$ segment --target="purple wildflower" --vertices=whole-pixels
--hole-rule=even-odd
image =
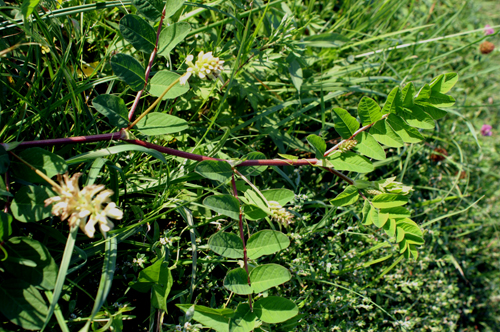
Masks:
[[[481,135],[484,136],[492,136],[492,126],[487,124],[484,124],[481,128]]]
[[[486,26],[485,24],[484,31],[484,35],[489,35],[494,34],[495,31],[494,30],[488,23]]]

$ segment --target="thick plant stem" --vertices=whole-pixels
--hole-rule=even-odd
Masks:
[[[239,216],[239,229],[240,237],[242,241],[243,245],[244,263],[244,268],[247,274],[247,280],[249,287],[251,284],[249,274],[248,265],[248,261],[246,244],[244,235],[243,220],[243,214],[240,205]],[[237,191],[234,174],[233,174],[231,179],[234,197],[238,199],[239,200],[238,196]],[[250,293],[248,296],[250,309],[253,313],[252,298],[251,294]]]
[[[234,161],[227,160],[200,155],[182,151],[167,147],[162,146],[136,139],[126,139],[125,128],[122,131],[108,134],[84,136],[56,139],[32,141],[28,141],[19,143],[18,147],[26,147],[47,146],[60,144],[79,143],[86,143],[102,141],[106,141],[114,139],[120,139],[125,142],[140,145],[170,155],[197,161],[211,160],[225,161],[234,165]],[[308,159],[287,160],[277,159],[269,159],[247,160],[233,166],[235,167],[256,166],[315,166],[319,161],[315,157]],[[350,184],[354,184],[354,181],[337,170],[330,168],[323,168]],[[7,145],[3,143],[5,148]]]
[[[156,38],[156,42],[155,47],[152,53],[151,54],[149,61],[148,66],[146,69],[145,76],[145,81],[144,88],[137,93],[136,97],[132,106],[130,109],[128,116],[129,121],[131,121],[134,113],[136,109],[143,92],[147,85],[152,66],[155,57],[158,49],[158,46],[159,38],[163,24],[163,21],[165,17],[166,10],[166,6],[164,6],[158,28]]]
[[[178,78],[168,86],[165,90],[156,100],[147,110],[143,113],[132,123],[126,128],[128,130],[132,128],[145,116],[152,110],[153,110],[171,88],[180,81],[180,78]]]
[[[78,136],[66,138],[50,139],[45,140],[27,141],[19,143],[16,147],[36,147],[43,146],[41,147],[56,145],[60,144],[62,145],[66,144],[81,143],[88,143],[105,141],[114,140],[119,140],[122,136],[122,132],[114,132],[114,133],[94,135],[84,136]],[[0,143],[7,149],[9,143]]]

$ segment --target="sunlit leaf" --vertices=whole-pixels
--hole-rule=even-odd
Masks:
[[[340,134],[343,139],[348,139],[359,129],[360,125],[358,121],[345,110],[340,108],[335,108],[332,110],[336,113],[337,117],[334,118],[335,130]]]
[[[145,135],[162,135],[180,132],[188,128],[188,124],[185,120],[175,116],[168,114],[155,112],[147,115],[138,122],[136,126],[141,133]]]
[[[363,126],[365,126],[376,122],[382,118],[382,114],[379,105],[372,99],[368,97],[363,97],[360,102],[358,106],[358,114],[361,120]]]

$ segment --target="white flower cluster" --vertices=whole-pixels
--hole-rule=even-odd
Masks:
[[[198,55],[197,61],[193,64],[194,55],[188,55],[186,58],[186,63],[189,67],[184,75],[181,76],[180,81],[180,85],[185,85],[189,78],[193,75],[197,76],[201,79],[205,79],[210,78],[216,80],[219,76],[223,69],[223,65],[224,61],[218,59],[218,57],[214,57],[211,52],[204,53],[202,50]]]
[[[171,245],[172,243],[172,239],[169,237],[163,237],[159,239],[160,243],[163,245]]]
[[[352,139],[348,139],[341,143],[340,147],[339,145],[339,150],[342,152],[346,152],[350,150],[356,146],[358,142],[356,140]]]
[[[271,217],[273,219],[279,223],[283,224],[285,226],[289,226],[292,222],[293,224],[294,218],[293,214],[289,212],[278,203],[279,202],[273,201],[269,201],[270,209],[272,214]]]
[[[64,182],[59,175],[60,187],[53,187],[53,190],[57,192],[59,196],[52,197],[45,200],[45,206],[55,203],[52,208],[52,214],[60,217],[61,220],[68,220],[70,228],[79,226],[84,233],[89,237],[93,238],[95,231],[95,226],[98,222],[101,231],[103,235],[115,226],[107,217],[119,220],[123,218],[123,212],[117,207],[115,203],[110,201],[110,196],[114,195],[112,190],[104,190],[105,185],[94,185],[86,186],[81,191],[78,184],[78,180],[82,173],[76,173],[70,179],[67,174],[63,175]],[[102,205],[107,203],[104,209]]]

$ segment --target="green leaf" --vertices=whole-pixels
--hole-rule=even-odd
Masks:
[[[185,1],[183,0],[168,0],[167,2],[166,0],[166,5],[165,18],[168,18],[172,16],[183,6]]]
[[[416,223],[412,220],[408,218],[404,218],[406,219],[398,220],[396,222],[398,227],[404,229],[406,234],[410,234],[416,237],[423,238],[423,233]]]
[[[323,138],[320,137],[314,134],[312,134],[306,137],[306,138],[309,143],[313,148],[314,149],[316,154],[316,158],[321,159],[322,159],[324,154],[326,151],[326,144]]]
[[[336,170],[346,170],[361,173],[368,173],[374,170],[372,163],[366,158],[352,152],[348,151],[349,152],[337,153],[330,155],[328,159]]]
[[[400,136],[395,133],[391,127],[387,124],[385,120],[383,121],[379,121],[373,125],[370,129],[370,133],[374,139],[383,144],[390,147],[400,147],[404,146],[404,143]]]
[[[9,253],[8,259],[3,263],[6,270],[18,278],[23,280],[34,286],[43,289],[50,290],[54,289],[58,268],[54,260],[45,246],[38,241],[25,237],[12,237],[6,241],[3,245]],[[34,262],[37,266],[31,267],[16,263],[20,259],[26,259]]]
[[[380,194],[376,196],[372,199],[372,203],[374,207],[379,208],[385,208],[383,209],[394,207],[405,205],[408,201],[408,197],[407,196],[392,194]]]
[[[415,99],[414,97],[415,102],[420,101],[424,101],[430,98],[431,93],[431,89],[429,85],[427,84],[425,84],[419,91],[415,97]]]
[[[0,242],[4,242],[7,238],[11,236],[12,232],[12,223],[13,219],[11,215],[6,213],[2,211],[0,211]]]
[[[370,225],[374,222],[373,221],[370,214],[372,209],[374,209],[368,200],[364,200],[364,203],[362,211],[362,221],[363,225]]]
[[[372,216],[371,216],[373,223],[376,227],[381,228],[385,225],[388,219],[388,214],[383,214],[378,211],[380,210],[372,209],[371,214],[372,212]]]
[[[330,201],[331,204],[335,206],[346,206],[354,204],[358,199],[359,197],[358,189],[354,186],[347,186],[345,190]]]
[[[407,108],[399,109],[397,115],[404,119],[409,125],[415,127],[423,129],[433,129],[435,125],[434,120],[428,114],[424,112],[420,106],[413,105],[411,109]]]
[[[295,196],[294,192],[288,189],[268,189],[270,190],[265,190],[261,192],[264,197],[269,201],[273,201],[277,202],[282,206],[284,206],[295,198]]]
[[[132,288],[140,292],[147,292],[152,291],[152,298],[151,303],[153,307],[162,310],[167,310],[166,305],[166,301],[173,283],[173,279],[169,268],[168,267],[168,263],[162,260],[158,260],[152,265],[139,272],[137,282],[130,284]]]
[[[365,126],[376,122],[382,118],[382,114],[379,106],[374,100],[368,97],[363,97],[360,102],[358,106],[358,114],[361,120],[363,126]]]
[[[189,23],[183,22],[177,22],[168,26],[162,30],[159,37],[158,54],[163,56],[168,57],[171,50],[175,48],[179,43],[183,41],[190,31],[191,27]]]
[[[266,323],[270,323],[271,324],[283,322],[297,315],[298,313],[298,309],[296,305],[291,301],[287,299],[281,297],[273,296],[269,296],[259,300],[255,302],[254,308],[254,312],[260,320]]]
[[[162,70],[155,74],[151,80],[150,85],[149,91],[153,96],[158,97],[173,83],[181,76],[168,70]],[[189,88],[189,82],[182,86],[178,81],[165,95],[162,99],[163,100],[176,98],[188,92]]]
[[[250,274],[251,287],[254,293],[260,293],[270,288],[283,284],[291,279],[291,275],[288,269],[280,265],[276,264],[266,264],[258,266],[251,271]]]
[[[248,201],[249,204],[252,204],[258,206],[261,210],[265,212],[269,215],[271,214],[271,210],[269,208],[267,204],[257,192],[251,189],[247,189],[245,192],[245,197]]]
[[[401,102],[401,94],[399,88],[400,87],[395,87],[389,94],[385,103],[382,109],[382,114],[392,113],[396,113],[397,107],[400,106]]]
[[[194,307],[193,319],[209,328],[211,328],[218,332],[227,332],[229,328],[229,323],[230,317],[234,316],[234,311],[230,309],[214,309],[199,305],[181,304],[176,304],[177,307],[186,313],[192,307]]]
[[[230,164],[224,161],[212,160],[205,160],[196,165],[195,170],[196,172],[204,177],[212,180],[216,180],[221,182],[225,182],[231,179],[233,172]]]
[[[405,208],[401,206],[396,207],[384,208],[380,209],[380,213],[384,213],[389,215],[389,218],[399,219],[402,218],[406,218],[410,216],[411,215],[409,211]]]
[[[263,230],[254,234],[248,239],[247,244],[247,250],[248,258],[253,260],[261,257],[266,255],[270,255],[285,249],[290,245],[290,241],[288,237],[284,234],[278,231],[268,230]]]
[[[385,223],[385,224],[383,227],[384,230],[387,235],[391,237],[395,237],[396,233],[396,223],[394,219],[389,219],[389,221]]]
[[[251,220],[260,220],[266,218],[269,214],[258,206],[251,204],[245,204],[243,207],[245,218]]]
[[[458,74],[451,72],[453,73],[448,73],[444,75],[440,75],[434,79],[433,80],[430,85],[431,88],[433,92],[435,91],[444,94],[450,91],[455,84],[457,83],[458,79]]]
[[[120,32],[126,41],[133,45],[137,50],[147,53],[152,53],[156,45],[156,34],[154,29],[147,21],[136,15],[128,14],[121,19],[119,24]]]
[[[145,292],[149,291],[153,284],[158,283],[167,282],[168,280],[167,276],[163,274],[168,267],[167,263],[161,260],[157,260],[154,264],[140,271],[138,276],[137,283],[131,288],[133,288],[141,292]]]
[[[117,96],[106,94],[101,95],[93,99],[92,103],[98,112],[105,116],[109,119],[109,123],[113,126],[123,128],[128,126],[128,110],[123,99]]]
[[[11,210],[15,219],[22,222],[34,222],[42,220],[49,217],[51,214],[51,206],[44,207],[46,206],[44,200],[52,196],[57,196],[48,187],[36,186],[22,186],[17,192],[11,205]]]
[[[399,243],[403,241],[405,236],[405,232],[404,229],[400,228],[401,227],[396,227],[396,242]],[[404,247],[406,247],[406,242],[402,248],[400,245],[400,250],[406,250]],[[399,251],[401,252],[403,251]]]
[[[38,147],[23,150],[19,155],[19,156],[28,163],[39,170],[50,178],[58,174],[66,173],[68,167],[63,158],[55,154]],[[29,167],[23,163],[15,161],[11,167],[13,175],[26,181],[33,183],[46,183],[46,181],[38,175]]]
[[[289,65],[289,71],[293,85],[294,85],[299,93],[303,82],[303,72],[299,62],[294,58],[293,59]]]
[[[416,260],[417,260],[419,255],[415,245],[411,244],[409,246],[409,250],[411,254],[414,258]]]
[[[111,58],[111,66],[113,71],[118,78],[123,81],[131,87],[131,89],[137,92],[143,89],[145,85],[145,70],[138,60],[131,56],[126,54],[119,53]]]
[[[48,312],[46,304],[42,296],[36,288],[25,281],[17,278],[15,279],[11,279],[3,280],[0,287],[0,312],[13,323],[26,330],[38,330],[43,327],[45,318]]]
[[[354,150],[365,156],[378,160],[385,160],[386,158],[385,152],[381,145],[373,138],[373,136],[366,132],[362,132],[356,136],[357,144],[354,148]]]
[[[257,317],[250,308],[249,304],[245,303],[240,303],[238,306],[236,311],[233,317],[231,317],[229,325],[229,332],[248,332],[253,331],[258,323]]]
[[[402,142],[411,143],[416,143],[421,141],[425,138],[415,128],[411,127],[398,116],[394,114],[390,114],[387,121],[396,134],[404,141]]]
[[[160,310],[167,311],[167,300],[170,293],[171,288],[173,284],[173,279],[169,268],[165,267],[163,275],[161,282],[153,285],[151,300],[151,305],[155,308]]]
[[[402,107],[406,108],[410,108],[414,105],[413,96],[415,94],[415,90],[414,86],[412,82],[409,82],[402,90],[401,95],[401,99],[403,103]]]
[[[224,287],[230,291],[236,294],[241,295],[245,295],[252,294],[252,287],[248,283],[248,275],[245,270],[246,269],[241,268],[237,268],[228,272],[224,280]]]
[[[209,238],[208,245],[211,250],[220,255],[227,258],[232,258],[234,259],[243,258],[243,243],[240,237],[234,234],[220,231]],[[248,245],[247,248],[248,251]]]
[[[265,202],[261,196],[255,191],[251,189],[247,189],[244,194],[245,198],[247,199],[249,204],[254,205],[255,205],[265,212],[269,215],[271,214],[271,211],[268,206],[267,202]]]
[[[40,1],[41,0],[23,0],[21,8],[21,11],[25,19],[27,19],[33,12],[38,5]]]
[[[240,214],[239,206],[239,202],[236,198],[231,195],[216,195],[207,197],[202,204],[216,212],[239,221],[239,212]]]
[[[4,174],[8,169],[10,165],[10,160],[7,152],[4,147],[0,145],[0,174]]]
[[[297,41],[298,44],[300,44],[311,47],[328,48],[337,48],[341,47],[346,43],[350,41],[350,39],[342,35],[335,33],[325,33],[321,34],[318,34],[305,37],[302,41]]]
[[[241,167],[238,167],[238,171],[245,176],[256,176],[260,174],[266,170],[268,166],[245,166]],[[248,154],[242,159],[247,160],[253,160],[266,159],[266,157],[263,153],[259,152],[252,152]]]
[[[438,120],[442,118],[448,114],[448,112],[444,110],[442,110],[433,106],[427,105],[420,105],[424,112],[430,115],[434,120]]]
[[[161,0],[132,0],[132,3],[139,13],[145,17],[149,20],[154,22],[158,21],[161,17],[162,11],[165,3]]]
[[[189,127],[187,122],[183,119],[169,114],[155,112],[147,115],[138,122],[136,126],[139,131],[143,134],[152,136],[157,135],[162,135],[181,132]]]
[[[334,127],[338,134],[344,139],[348,139],[359,129],[360,125],[358,121],[354,117],[349,114],[349,112],[341,108],[335,108],[332,110],[336,113],[337,117],[334,118]]]
[[[432,91],[430,98],[424,101],[422,101],[422,104],[427,105],[431,105],[439,108],[440,107],[444,108],[448,107],[452,107],[455,103],[455,99],[451,96],[434,91]]]

